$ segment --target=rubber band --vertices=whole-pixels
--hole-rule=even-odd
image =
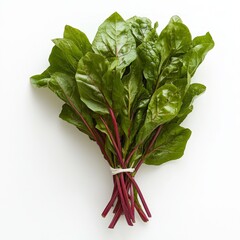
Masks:
[[[125,169],[119,168],[114,168],[110,167],[110,168],[112,175],[114,175],[125,172],[131,172],[131,173],[135,171],[135,168],[123,168]]]

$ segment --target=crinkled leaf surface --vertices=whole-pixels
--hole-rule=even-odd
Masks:
[[[189,30],[186,25],[184,25],[179,17],[175,16],[173,17],[172,17],[169,23],[162,31],[159,37],[157,45],[161,53],[161,66],[170,56],[174,56],[185,53],[191,48],[192,44],[192,38]]]
[[[127,22],[129,25],[132,33],[136,40],[138,44],[142,43],[151,32],[153,28],[152,29],[152,24],[151,20],[147,18],[134,16],[134,17],[131,18],[127,20]]]
[[[109,61],[111,63],[115,62],[114,64],[119,71],[124,68],[134,61],[136,57],[136,45],[135,41],[128,24],[124,20],[117,12],[113,14],[101,24],[96,35],[92,44],[92,47],[95,53],[105,56]]]
[[[156,46],[156,43],[151,41],[146,41],[141,44],[138,48],[138,53],[142,62],[143,67],[144,69],[143,73],[145,78],[146,78],[146,87],[149,92],[153,93],[156,87],[158,80],[160,72],[160,64],[161,58],[160,53]]]
[[[141,142],[145,140],[152,132],[155,129],[160,125],[169,121],[173,119],[178,113],[182,104],[180,95],[177,88],[173,85],[169,84],[166,84],[154,92],[148,106],[145,121],[143,126],[140,130],[139,134],[138,135],[138,141],[136,142]]]

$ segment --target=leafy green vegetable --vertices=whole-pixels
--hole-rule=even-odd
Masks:
[[[132,34],[129,26],[124,20],[118,13],[114,13],[107,19],[100,26],[92,44],[92,49],[93,47],[94,52],[104,56],[108,59],[110,63],[116,64],[116,69],[120,70],[128,66],[136,57],[136,45],[135,40]]]
[[[176,116],[180,109],[181,105],[181,97],[176,86],[168,84],[165,84],[154,92],[148,105],[145,121],[143,126],[140,130],[138,135],[138,139],[140,139],[136,142],[143,142],[158,126],[163,124],[171,120]]]
[[[63,38],[57,38],[53,40],[54,45],[49,57],[49,67],[40,74],[31,77],[32,84],[38,87],[47,87],[65,102],[59,116],[82,132],[88,135],[90,139],[97,143],[104,157],[113,171],[114,189],[110,200],[102,214],[105,217],[114,205],[114,216],[109,226],[113,229],[122,214],[124,215],[128,224],[132,226],[135,221],[135,210],[145,223],[151,215],[142,193],[134,177],[143,163],[150,165],[160,165],[168,161],[181,158],[191,134],[190,130],[179,125],[193,109],[193,100],[205,91],[206,87],[199,83],[191,83],[191,79],[209,51],[215,46],[210,33],[192,39],[190,31],[178,16],[173,16],[159,35],[157,32],[158,22],[153,25],[150,19],[136,16],[125,21],[118,13],[114,13],[100,25],[92,44],[84,33],[79,30],[68,25],[65,28]]]
[[[159,135],[154,144],[149,154],[146,155],[145,162],[147,164],[155,165],[159,165],[163,163],[168,161],[173,160],[180,158],[183,154],[185,149],[186,144],[191,134],[191,131],[180,126],[176,124],[168,124],[162,129],[162,133]]]

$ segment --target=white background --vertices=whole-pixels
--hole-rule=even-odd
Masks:
[[[154,239],[171,240],[213,240],[240,240],[240,153],[240,81],[239,77],[240,65],[240,26],[238,1],[182,0],[163,1],[157,0],[56,0],[26,1],[0,0],[0,101],[1,105],[0,128],[0,240],[132,240]],[[172,15],[178,14],[190,29],[194,37],[210,31],[216,44],[196,73],[194,80],[207,85],[207,92],[195,101],[195,110],[183,124],[193,131],[184,156],[181,160],[167,163],[159,167],[144,166],[137,176],[137,180],[151,209],[153,217],[146,225],[139,220],[134,227],[128,227],[123,218],[113,231],[107,228],[112,216],[103,219],[100,215],[111,194],[112,182],[109,170],[96,145],[73,127],[58,118],[62,103],[56,96],[46,89],[34,89],[29,82],[29,76],[39,73],[47,67],[47,59],[52,47],[51,39],[62,36],[64,25],[68,24],[83,30],[92,40],[100,23],[114,11],[118,11],[126,19],[135,15],[148,17],[153,21],[159,21],[159,30],[165,26]]]

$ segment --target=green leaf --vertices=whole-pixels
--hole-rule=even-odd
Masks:
[[[166,78],[175,78],[181,74],[182,61],[179,57],[179,55],[186,53],[192,45],[192,40],[191,35],[188,29],[182,22],[180,18],[176,16],[171,18],[169,23],[163,30],[158,38],[157,42],[149,41],[143,42],[138,48],[138,52],[141,59],[143,63],[144,69],[144,76],[146,79],[146,87],[151,93],[161,85],[161,81],[166,80]]]
[[[169,62],[169,64],[164,67],[161,72],[159,79],[160,84],[162,84],[166,82],[168,80],[172,81],[172,80],[180,77],[181,76],[181,72],[182,66],[183,65],[181,59],[178,57],[172,57]]]
[[[61,49],[60,49],[56,46],[54,46],[50,54],[49,59],[50,66],[42,73],[37,75],[32,76],[30,79],[32,84],[36,86],[37,87],[45,87],[47,86],[49,81],[51,81],[51,75],[55,73],[55,72],[59,72],[66,73],[66,74],[74,76],[75,72],[75,71],[73,68],[66,59]]]
[[[50,81],[50,76],[48,70],[49,69],[45,70],[42,74],[31,76],[30,80],[33,85],[40,88],[41,87],[45,87],[47,86],[49,79]]]
[[[120,78],[120,74],[114,70],[109,68],[109,64],[103,56],[93,53],[88,52],[79,62],[78,69],[76,75],[76,79],[82,101],[93,111],[102,114],[109,114],[109,107],[112,107],[117,113],[123,106],[123,94],[124,88]]]
[[[136,45],[135,40],[128,25],[124,20],[117,12],[113,14],[101,24],[96,35],[92,44],[92,47],[95,53],[97,53],[106,57],[110,63],[115,63],[117,70],[121,70],[127,66],[136,59]]]
[[[92,127],[93,125],[92,115],[88,108],[87,109],[85,105],[81,100],[79,94],[77,85],[75,79],[72,77],[63,73],[54,73],[51,78],[51,81],[49,81],[49,88],[54,92],[71,107],[81,119],[82,120],[86,120],[89,126]]]
[[[79,30],[70,26],[66,25],[64,33],[64,39],[55,39],[52,41],[56,44],[52,49],[49,59],[50,66],[41,74],[32,76],[31,79],[32,84],[38,87],[43,87],[47,86],[50,76],[56,72],[60,72],[65,73],[69,75],[75,75],[77,64],[82,55],[92,50],[91,45],[85,34]]]
[[[143,72],[144,76],[146,79],[146,87],[148,91],[152,93],[155,89],[158,79],[160,72],[159,65],[160,67],[160,53],[156,47],[155,43],[151,41],[146,41],[148,42],[143,42],[138,48],[138,53],[143,65]]]
[[[144,120],[146,116],[146,110],[143,108],[141,108],[137,110],[134,116],[133,120],[131,124],[130,133],[130,138],[131,140],[134,139],[134,138],[143,125],[144,124]]]
[[[79,30],[68,25],[65,26],[64,34],[64,38],[73,41],[74,43],[78,48],[81,52],[83,56],[84,55],[88,52],[91,52],[92,50],[91,45],[87,37],[84,33]]]
[[[182,106],[179,113],[180,114],[187,108],[191,105],[195,97],[198,96],[204,92],[205,92],[206,88],[204,85],[198,83],[195,83],[191,84],[187,91],[185,96],[184,97],[183,101]]]
[[[157,42],[158,38],[157,27],[158,29],[158,22],[155,22],[154,26],[150,32],[148,32],[144,40],[145,41]]]
[[[75,126],[81,131],[91,137],[92,137],[91,134],[88,129],[79,116],[68,104],[64,104],[62,107],[62,110],[59,116],[62,119],[71,124]]]
[[[66,98],[66,101],[70,103],[72,105],[79,111],[81,110],[81,106],[82,106],[75,79],[72,77],[63,73],[54,73],[52,76],[52,77],[58,84],[64,94]]]
[[[124,95],[128,116],[131,116],[131,112],[133,103],[140,90],[143,86],[142,81],[142,72],[140,66],[140,62],[136,60],[131,64],[131,65],[129,74],[123,77],[122,82],[123,80],[124,90]]]
[[[151,32],[153,28],[152,29],[152,24],[151,20],[147,18],[134,16],[134,17],[131,18],[127,20],[127,22],[129,25],[132,33],[138,43],[138,44],[142,43],[145,39]]]
[[[120,72],[110,68],[107,72],[103,77],[103,83],[108,86],[104,88],[109,89],[105,93],[106,98],[111,105],[110,105],[113,110],[114,110],[116,116],[117,114],[125,110],[124,107],[125,105],[123,95],[124,97],[124,86],[122,81]]]
[[[73,70],[76,70],[79,59],[83,56],[83,54],[72,40],[63,38],[57,38],[59,39],[54,39],[52,40],[57,47],[61,50],[62,54],[63,55],[65,60],[69,63]]]
[[[200,64],[201,64],[205,57],[209,50],[210,51],[214,46],[214,42],[209,32],[205,34],[207,35],[199,36],[193,39],[193,46],[189,51],[183,58],[183,68],[182,70],[183,74],[187,72],[189,72],[191,76],[193,76],[196,70]]]
[[[68,102],[66,96],[63,91],[63,90],[58,83],[54,77],[51,77],[48,82],[48,88],[53,92],[62,100],[65,102]]]
[[[166,84],[158,89],[158,90],[154,92],[148,106],[147,112],[144,124],[139,133],[137,137],[137,142],[143,142],[158,126],[163,124],[173,119],[178,113],[180,109],[181,105],[181,97],[176,86],[168,84]]]
[[[142,73],[139,60],[135,60],[131,65],[129,73],[123,77],[122,82],[124,87],[124,91],[122,95],[119,99],[115,99],[118,101],[123,98],[123,105],[121,111],[121,127],[127,137],[128,137],[131,125],[132,125],[133,105],[134,101],[136,101],[136,98],[143,87],[142,80]]]
[[[108,136],[110,140],[110,137],[104,124],[98,115],[97,117],[96,115],[95,119],[96,123],[95,128],[99,130],[101,132]],[[104,120],[108,125],[109,129],[112,130],[112,126],[109,123],[111,122],[111,118],[110,115],[106,115],[105,117],[104,115]]]
[[[108,70],[108,63],[104,57],[93,53],[87,53],[79,62],[77,71],[76,75],[76,79],[81,99],[92,111],[102,114],[108,114],[108,103],[105,97],[105,92],[110,90],[108,88],[109,86],[103,82],[103,76]]]
[[[61,50],[56,46],[55,45],[52,49],[51,53],[49,57],[49,60],[50,66],[48,69],[48,71],[50,75],[54,73],[55,72],[60,72],[68,74],[74,76],[75,72],[75,68],[74,70],[73,68],[66,59],[64,55]]]
[[[198,83],[194,83],[190,85],[183,99],[181,108],[177,116],[171,121],[174,122],[175,122],[179,124],[182,122],[193,109],[193,105],[192,104],[195,98],[204,92],[205,92],[206,88],[204,85]]]
[[[175,160],[180,158],[183,156],[184,152],[187,142],[191,135],[191,131],[190,130],[177,125],[178,124],[170,124],[163,127],[163,128],[155,143],[150,151],[146,156],[144,163],[150,165],[159,165],[171,160]]]
[[[146,115],[148,104],[150,100],[150,95],[146,89],[142,87],[139,91],[138,95],[137,95],[133,104],[133,109],[131,125],[130,130],[130,141],[132,141],[136,135],[139,130],[143,125]]]
[[[192,38],[189,30],[186,25],[183,24],[181,20],[178,16],[173,16],[175,17],[172,17],[168,25],[164,28],[160,34],[158,41],[157,47],[161,53],[161,65],[163,65],[166,60],[170,57],[173,56],[177,56],[177,55],[186,53],[191,47],[192,45]]]

